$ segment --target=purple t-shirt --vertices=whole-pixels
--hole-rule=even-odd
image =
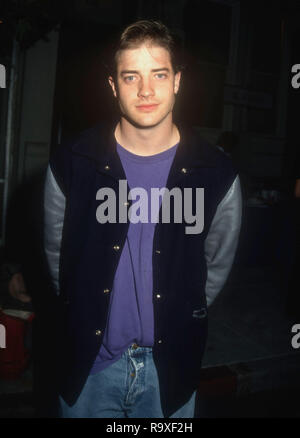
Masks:
[[[130,190],[138,187],[146,190],[148,197],[148,221],[135,223],[130,222],[127,236],[117,268],[111,293],[108,318],[103,340],[99,353],[91,370],[91,374],[97,373],[117,361],[130,345],[135,343],[141,346],[153,347],[154,337],[153,292],[152,261],[153,237],[156,224],[151,222],[151,188],[162,188],[166,186],[167,178],[178,144],[161,153],[149,156],[140,156],[132,153],[117,144],[117,151],[120,157],[126,176],[128,186]],[[132,200],[132,205],[139,201],[139,197]],[[159,215],[158,211],[153,214]],[[137,210],[137,215],[141,214]]]

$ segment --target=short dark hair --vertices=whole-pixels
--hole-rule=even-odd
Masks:
[[[116,76],[117,70],[117,65],[118,57],[121,51],[138,47],[145,42],[148,42],[154,45],[165,48],[169,52],[172,66],[175,73],[182,70],[183,66],[181,62],[181,42],[178,36],[172,32],[160,21],[148,20],[139,20],[129,25],[119,34],[116,42],[114,43],[109,67],[111,75]]]

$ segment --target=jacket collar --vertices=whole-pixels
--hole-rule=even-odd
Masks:
[[[72,153],[83,156],[95,162],[97,171],[110,176],[115,179],[126,179],[126,177],[120,158],[117,152],[116,141],[114,135],[115,124],[99,125],[84,132],[72,146]],[[211,154],[207,151],[212,148],[192,130],[183,126],[179,126],[180,140],[168,177],[167,186],[171,186],[180,178],[205,168],[216,167],[216,162],[214,159],[214,154]]]

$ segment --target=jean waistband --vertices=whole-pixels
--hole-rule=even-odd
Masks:
[[[131,355],[135,354],[135,353],[139,354],[144,353],[152,353],[152,347],[140,346],[138,344],[134,343],[128,347],[127,352]]]

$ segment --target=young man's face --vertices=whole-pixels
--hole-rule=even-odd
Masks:
[[[144,44],[137,48],[123,50],[119,55],[117,67],[117,74],[116,83],[111,76],[109,82],[113,90],[114,95],[118,98],[120,108],[123,116],[132,124],[141,128],[146,128],[153,127],[158,125],[168,118],[171,120],[173,107],[175,102],[175,95],[179,89],[180,77],[180,72],[174,74],[169,53],[165,48],[157,46],[152,46],[148,44]]]

